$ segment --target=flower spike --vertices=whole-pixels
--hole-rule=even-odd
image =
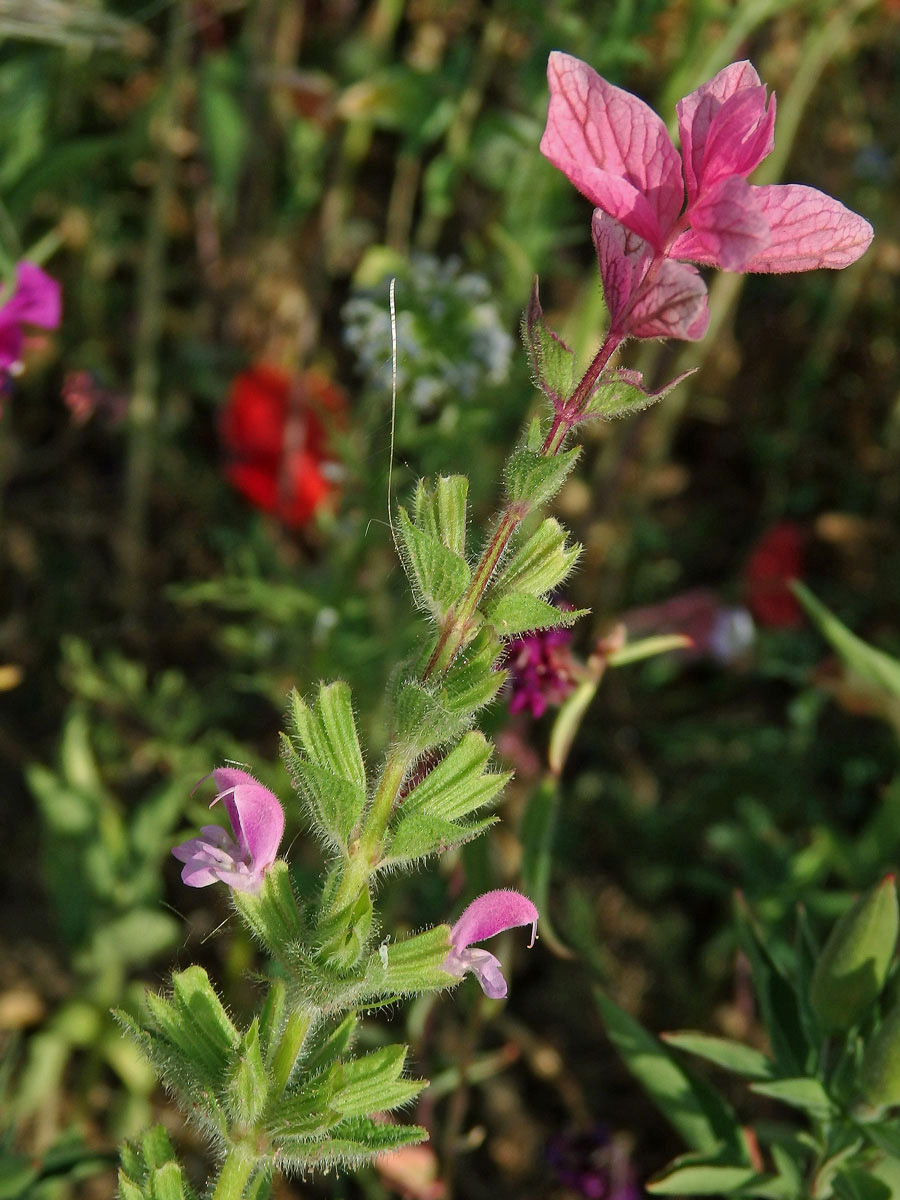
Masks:
[[[488,951],[471,948],[474,943],[485,940],[514,927],[528,925],[532,927],[530,946],[534,944],[539,914],[534,904],[522,894],[510,889],[497,889],[480,896],[470,903],[450,931],[451,950],[444,963],[446,971],[461,978],[468,972],[475,974],[485,994],[494,1000],[507,996],[507,985],[498,959]]]
[[[259,891],[264,876],[274,862],[284,830],[284,813],[278,798],[248,773],[238,768],[220,767],[211,772],[218,790],[210,807],[223,800],[236,840],[232,839],[222,827],[215,825],[202,827],[200,835],[173,848],[172,854],[185,865],[181,879],[187,886],[202,887],[220,881],[237,890],[252,893]]]

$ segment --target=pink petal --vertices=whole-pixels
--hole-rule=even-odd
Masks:
[[[19,321],[48,329],[56,328],[60,324],[61,312],[60,284],[34,264],[22,261],[17,266],[17,284],[15,292],[8,304],[14,310]]]
[[[723,180],[709,192],[704,192],[690,212],[691,227],[695,242],[704,255],[703,261],[709,261],[725,270],[738,271],[746,269],[745,264],[768,247],[771,242],[769,223],[755,194],[758,189],[754,189],[742,178],[735,176]],[[672,251],[674,257],[689,257],[676,249],[682,239],[677,239]]]
[[[706,284],[696,269],[688,264],[667,260],[662,265],[652,287],[634,306],[628,319],[628,333],[637,338],[678,338],[684,340],[699,340],[704,336],[709,320]]]
[[[776,104],[774,95],[766,108],[766,88],[762,85],[739,92],[726,101],[712,119],[704,145],[694,148],[695,162],[699,151],[702,161],[697,171],[697,188],[700,195],[723,179],[735,175],[745,178],[774,149],[774,131]]]
[[[661,119],[644,102],[628,92],[609,84],[580,59],[555,51],[549,57],[548,74],[551,95],[547,124],[540,147],[545,156],[569,178],[595,205],[621,221],[659,249],[683,206],[684,193],[679,156]]]
[[[592,230],[597,251],[606,302],[610,313],[610,331],[640,338],[674,337],[686,340],[697,340],[704,335],[709,319],[706,285],[694,267],[667,259],[650,268],[654,258],[652,249],[641,239],[618,223],[598,211],[594,215]],[[641,295],[651,268],[655,272],[646,294]]]
[[[504,998],[507,994],[508,988],[499,960],[491,953],[482,949],[468,949],[459,956],[463,961],[465,970],[475,974],[483,991],[489,998],[496,999]]]
[[[532,928],[532,945],[536,934],[538,912],[534,904],[522,894],[510,889],[498,889],[481,895],[471,902],[451,929],[450,939],[451,945],[457,951],[514,927],[531,924]]]
[[[24,338],[21,325],[14,317],[7,316],[5,309],[0,309],[0,371],[5,371],[21,361],[24,343]]]
[[[747,60],[731,64],[680,101],[676,106],[688,196],[692,200],[697,192],[699,176],[711,124],[717,113],[731,97],[742,91],[760,86],[759,75]],[[771,118],[774,123],[774,107]]]
[[[782,273],[824,268],[841,269],[856,261],[867,249],[873,238],[873,227],[864,219],[833,198],[816,189],[800,185],[771,185],[751,188],[770,226],[771,242],[767,248],[754,256],[742,269],[748,272]]]

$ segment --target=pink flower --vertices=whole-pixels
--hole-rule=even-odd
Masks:
[[[499,889],[484,894],[471,902],[451,929],[450,936],[451,950],[443,965],[446,971],[461,978],[470,972],[476,975],[485,994],[492,999],[504,998],[507,993],[507,984],[497,958],[488,951],[471,948],[473,944],[487,939],[510,928],[531,924],[532,930],[530,946],[534,944],[539,913],[534,904],[522,894],[510,889]]]
[[[20,370],[25,341],[24,325],[33,325],[47,330],[58,327],[61,317],[60,287],[58,283],[34,264],[22,261],[17,266],[15,290],[4,302],[0,293],[0,375],[4,377]]]
[[[285,817],[278,798],[248,773],[238,768],[220,767],[211,772],[218,790],[210,808],[220,800],[224,802],[236,841],[219,825],[201,827],[200,836],[175,847],[172,852],[175,857],[186,864],[182,872],[182,881],[189,886],[202,887],[220,881],[237,890],[254,893],[260,888],[264,875],[274,862],[284,829]]]
[[[661,118],[637,97],[608,83],[580,59],[554,51],[547,65],[551,99],[541,150],[595,206],[594,234],[614,335],[642,337],[674,336],[694,340],[702,336],[708,322],[705,286],[694,268],[680,259],[740,272],[782,272],[845,267],[861,256],[873,237],[869,223],[817,189],[798,185],[751,186],[746,178],[774,147],[775,104],[749,62],[732,63],[676,105],[682,150],[678,153]]]

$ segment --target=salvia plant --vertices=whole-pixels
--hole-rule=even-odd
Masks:
[[[732,271],[781,272],[850,265],[866,250],[873,233],[866,221],[811,187],[750,185],[746,178],[774,146],[775,102],[747,61],[730,65],[678,104],[680,154],[656,113],[573,57],[554,52],[549,63],[550,107],[541,150],[594,204],[592,231],[609,318],[607,333],[585,369],[544,319],[536,283],[523,322],[524,343],[543,403],[505,462],[500,510],[480,537],[469,529],[468,480],[461,474],[420,481],[392,521],[394,541],[428,630],[414,659],[397,667],[389,691],[391,737],[382,761],[373,764],[360,743],[351,688],[346,681],[323,682],[314,695],[291,695],[282,754],[309,829],[324,849],[325,865],[317,890],[300,895],[280,850],[285,818],[280,799],[241,765],[222,765],[211,771],[212,787],[231,828],[211,823],[175,849],[187,886],[226,885],[236,912],[272,961],[255,1016],[239,1026],[201,966],[176,971],[165,995],[147,995],[143,1018],[120,1017],[183,1110],[205,1137],[218,1166],[207,1192],[217,1200],[264,1195],[274,1174],[353,1165],[426,1138],[425,1129],[390,1118],[427,1085],[410,1074],[402,1043],[355,1054],[354,1035],[361,1010],[453,986],[472,973],[490,998],[507,995],[501,964],[481,943],[510,928],[538,929],[538,910],[526,895],[504,888],[480,896],[448,923],[395,939],[378,918],[377,895],[387,875],[410,871],[486,832],[509,775],[492,766],[492,746],[476,723],[504,685],[510,641],[571,625],[582,613],[551,602],[581,553],[557,518],[543,514],[577,465],[577,433],[586,422],[628,416],[660,400],[679,380],[654,389],[634,370],[612,364],[615,352],[630,339],[702,338],[709,318],[706,285],[696,264]],[[748,941],[773,1039],[773,1058],[682,1038],[680,1045],[748,1073],[756,1088],[811,1112],[822,1147],[846,1157],[858,1142],[828,1141],[837,1125],[852,1088],[828,1084],[862,1055],[870,1107],[895,1103],[896,1016],[886,1015],[866,1055],[847,1029],[864,1029],[888,974],[898,924],[893,884],[885,882],[853,910],[829,941],[799,1001],[755,941]],[[671,1086],[671,1107],[687,1102],[682,1128],[707,1136],[704,1176],[670,1174],[668,1190],[780,1196],[806,1196],[793,1144],[773,1142],[777,1173],[761,1172],[739,1130],[698,1084],[684,1100],[685,1074],[669,1052],[606,1004],[611,1033]],[[158,1129],[123,1152],[119,1184],[123,1200],[192,1195],[166,1136]],[[845,1039],[825,1066],[836,1025]],[[812,1156],[811,1135],[790,1135]]]

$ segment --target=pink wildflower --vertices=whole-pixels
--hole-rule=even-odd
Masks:
[[[511,928],[531,924],[532,932],[530,945],[534,944],[539,913],[534,904],[522,894],[510,889],[498,889],[481,895],[471,902],[451,929],[450,937],[451,949],[443,968],[451,974],[461,977],[470,972],[475,974],[485,994],[492,999],[504,998],[507,993],[507,985],[498,959],[488,951],[471,948],[474,943],[485,940]]]
[[[510,670],[511,686],[510,713],[515,714],[527,710],[536,718],[540,718],[550,705],[557,706],[569,695],[575,684],[575,664],[570,648],[572,637],[571,630],[563,628],[540,630],[512,640],[508,645],[505,664]]]
[[[211,772],[218,790],[210,807],[223,800],[236,841],[220,825],[203,826],[199,836],[175,847],[172,852],[175,857],[186,864],[182,872],[182,881],[189,886],[202,887],[220,881],[237,890],[254,893],[259,890],[264,876],[273,863],[284,831],[285,817],[278,798],[248,773],[238,768],[220,767]]]
[[[17,266],[15,288],[5,301],[0,291],[0,379],[21,372],[25,340],[24,326],[33,325],[46,330],[58,328],[61,317],[60,285],[36,265],[22,261]]]
[[[593,230],[614,336],[701,338],[709,321],[705,286],[695,269],[682,260],[739,272],[793,272],[823,267],[844,268],[861,256],[872,239],[872,228],[864,219],[816,189],[798,185],[750,186],[746,178],[774,147],[775,104],[749,62],[732,63],[676,105],[682,150],[678,153],[660,117],[634,95],[608,83],[580,59],[555,51],[547,64],[551,98],[541,150],[596,207]]]

